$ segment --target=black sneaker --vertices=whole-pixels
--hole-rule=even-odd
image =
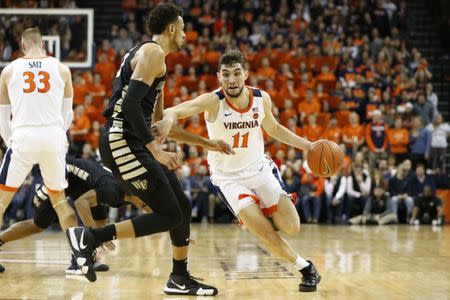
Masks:
[[[321,280],[321,276],[317,271],[314,265],[311,261],[308,260],[309,264],[310,265],[304,268],[299,272],[303,275],[302,281],[299,286],[299,291],[302,292],[312,292],[317,290],[317,285]]]
[[[66,274],[71,275],[83,275],[83,274],[81,270],[77,264],[74,255],[72,255],[72,257],[70,265],[66,270]]]
[[[106,264],[101,262],[96,261],[94,264],[94,271],[99,272],[105,272],[109,271],[110,268],[109,265]]]
[[[93,282],[97,279],[94,268],[94,261],[96,250],[97,242],[90,229],[91,228],[79,227],[74,227],[66,229],[66,234],[74,256],[75,256],[77,265],[79,266],[82,272],[86,277],[89,281]]]
[[[6,270],[5,269],[0,263],[0,273],[2,273]]]
[[[164,289],[164,292],[169,295],[187,295],[210,296],[215,296],[218,292],[217,288],[207,285],[199,283],[197,280],[204,280],[199,278],[195,278],[188,273],[185,275],[177,275],[171,274],[167,283]]]

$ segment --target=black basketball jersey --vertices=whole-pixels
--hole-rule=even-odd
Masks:
[[[131,127],[128,121],[123,114],[121,108],[124,97],[127,91],[131,76],[132,76],[133,70],[131,66],[131,61],[134,57],[137,51],[146,43],[157,43],[153,41],[149,41],[140,44],[131,49],[123,58],[119,69],[114,80],[112,96],[108,105],[103,114],[107,119],[107,124],[114,126],[122,127],[124,130],[124,134],[133,135]],[[142,111],[148,126],[151,124],[151,116],[154,110],[155,102],[163,87],[166,79],[166,73],[161,77],[155,78],[147,94],[141,102]],[[152,67],[150,64],[148,68]]]
[[[73,200],[75,200],[90,190],[94,190],[100,187],[105,180],[105,177],[114,177],[99,164],[93,161],[87,159],[68,156],[66,159],[66,178],[68,182],[68,186],[65,191],[66,195]],[[48,200],[48,195],[43,189],[43,184],[36,189],[36,195],[42,200]]]
[[[76,199],[86,192],[90,190],[99,188],[101,185],[105,176],[109,176],[112,177],[112,174],[107,171],[99,164],[91,160],[82,158],[68,156],[66,159],[66,164],[68,187],[65,191],[67,196],[69,196],[74,200]]]

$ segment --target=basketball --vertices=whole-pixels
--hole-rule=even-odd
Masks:
[[[307,153],[307,162],[311,170],[315,175],[323,177],[330,177],[334,175],[341,167],[343,163],[344,158],[344,154],[340,147],[334,142],[327,140],[320,140],[313,143],[310,149]]]

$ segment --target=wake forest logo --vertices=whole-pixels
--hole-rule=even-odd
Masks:
[[[239,129],[254,128],[259,126],[259,124],[257,120],[252,120],[254,121],[240,122],[230,122],[224,123],[225,129]]]
[[[148,185],[148,181],[145,179],[143,180],[137,180],[132,182],[133,185],[136,189],[141,190],[147,190]]]

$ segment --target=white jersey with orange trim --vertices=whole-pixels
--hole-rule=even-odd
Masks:
[[[62,106],[65,84],[59,71],[59,61],[55,58],[49,56],[44,58],[19,58],[11,63],[12,73],[7,86],[12,110],[12,130],[22,127],[49,126],[63,126]]]
[[[222,139],[230,144],[235,152],[235,155],[227,155],[217,152],[210,151],[207,158],[212,171],[216,170],[222,173],[234,173],[239,172],[265,159],[263,134],[261,128],[262,121],[265,116],[262,94],[260,90],[252,87],[247,87],[250,92],[250,99],[249,106],[244,109],[237,109],[226,98],[224,91],[221,88],[214,91],[219,98],[219,108],[215,122],[206,122],[209,139]]]

